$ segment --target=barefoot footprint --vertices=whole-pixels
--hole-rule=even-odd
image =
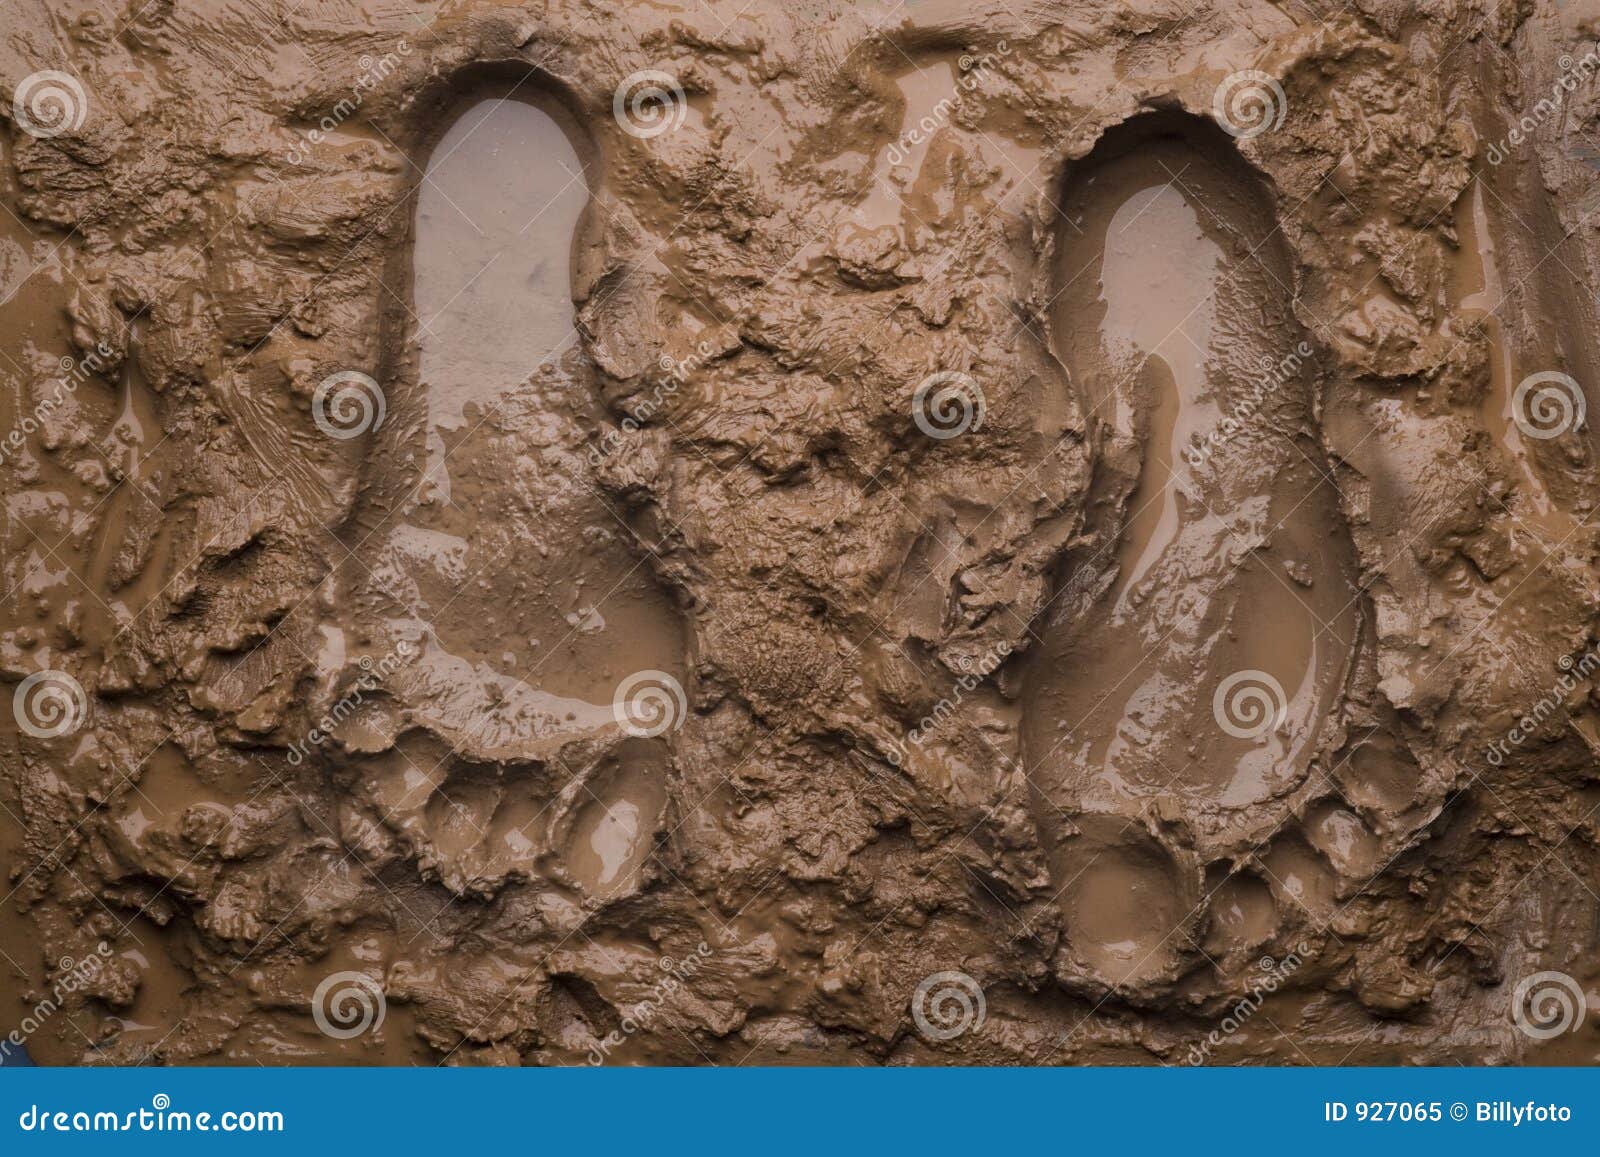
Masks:
[[[623,512],[597,488],[585,449],[597,412],[595,385],[574,325],[572,258],[592,195],[582,137],[561,105],[522,86],[511,99],[475,90],[433,149],[416,194],[414,248],[408,269],[411,309],[395,309],[389,427],[372,440],[367,469],[367,496],[345,536],[355,561],[347,570],[354,609],[328,630],[333,655],[405,653],[384,679],[391,704],[363,715],[352,746],[378,816],[436,862],[445,881],[468,887],[543,867],[592,893],[618,894],[635,884],[665,807],[666,729],[624,733],[614,706],[615,690],[642,672],[678,690],[666,701],[681,710],[684,642],[680,615],[653,577]],[[595,810],[620,818],[602,830],[598,854],[585,843],[575,864],[566,832]],[[576,757],[566,747],[577,739],[594,741]]]
[[[1038,790],[1073,955],[1111,984],[1155,975],[1175,963],[1181,923],[1198,898],[1194,875],[1134,820],[1158,801],[1191,823],[1198,843],[1255,820],[1306,776],[1324,722],[1336,708],[1359,625],[1352,549],[1315,428],[1314,351],[1291,311],[1291,275],[1268,201],[1226,137],[1195,124],[1154,116],[1113,132],[1067,180],[1061,209],[1073,224],[1058,259],[1051,326],[1056,346],[1096,423],[1100,465],[1092,498],[1101,546],[1071,563],[1071,589],[1103,592],[1089,603],[1060,598],[1044,619],[1026,693],[1024,747]]]

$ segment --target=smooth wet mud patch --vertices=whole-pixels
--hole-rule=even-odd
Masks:
[[[867,230],[887,225],[899,225],[912,248],[922,248],[918,240],[963,209],[957,185],[948,180],[948,169],[961,149],[973,154],[972,177],[986,174],[993,178],[996,194],[1041,183],[1037,170],[1041,150],[1029,143],[1026,124],[985,105],[982,119],[963,118],[964,101],[985,82],[985,61],[966,56],[931,59],[894,77],[892,83],[902,102],[897,137],[875,155],[868,196],[851,214]]]
[[[1215,957],[1225,958],[1231,954],[1249,954],[1275,936],[1279,926],[1279,917],[1276,903],[1269,885],[1254,873],[1240,872],[1227,878],[1209,893],[1209,924],[1203,943],[1205,951]]]
[[[994,80],[994,55],[933,54],[921,58],[916,66],[874,78],[875,93],[892,112],[878,126],[893,132],[863,159],[864,196],[835,223],[831,247],[845,280],[878,289],[916,279],[914,259],[963,218],[997,212],[1008,198],[1017,202],[1043,185],[1038,162],[1043,153],[1036,128],[1005,101],[992,99],[983,90]]]
[[[1086,817],[1074,823],[1075,833],[1062,841],[1054,860],[1061,870],[1061,908],[1067,928],[1067,948],[1078,964],[1086,967],[1090,976],[1110,985],[1135,983],[1169,973],[1181,959],[1181,950],[1187,943],[1186,927],[1196,915],[1197,892],[1168,851],[1129,820],[1113,816]]]
[[[449,488],[445,437],[477,421],[544,363],[556,360],[578,341],[572,305],[572,249],[591,194],[584,163],[558,113],[544,104],[522,99],[489,97],[471,105],[457,117],[432,150],[417,194],[412,294],[419,378],[426,401],[429,471],[438,473],[433,484]]]

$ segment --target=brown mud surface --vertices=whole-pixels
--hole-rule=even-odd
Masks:
[[[0,1030],[39,1063],[798,1064],[1583,1063],[1600,1062],[1600,447],[1587,413],[1600,396],[1600,4],[1395,3],[638,3],[13,1],[0,31]]]

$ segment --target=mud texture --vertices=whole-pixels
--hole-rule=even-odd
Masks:
[[[802,1064],[1594,1063],[1600,1056],[1600,459],[1588,409],[1600,401],[1600,3],[1495,0],[1169,3],[395,3],[388,0],[12,0],[0,30],[0,692],[0,1032],[39,1063]]]

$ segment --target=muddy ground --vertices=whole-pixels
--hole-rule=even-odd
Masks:
[[[1591,1063],[1600,1058],[1600,535],[1596,535],[1600,382],[1600,2],[1511,0],[1236,3],[409,3],[404,0],[12,0],[0,29],[0,683],[1,1053],[45,1063],[850,1064]]]

